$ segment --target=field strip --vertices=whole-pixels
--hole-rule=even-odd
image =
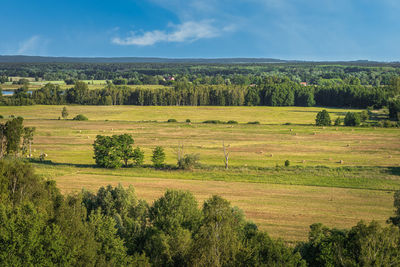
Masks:
[[[100,187],[110,184],[114,186],[120,183],[124,186],[132,185],[135,189],[138,197],[150,202],[159,197],[168,189],[188,190],[194,194],[200,203],[212,195],[217,194],[229,200],[233,205],[238,206],[245,212],[247,218],[258,224],[260,228],[266,230],[275,238],[279,237],[289,241],[297,241],[306,239],[309,227],[312,223],[319,222],[339,228],[349,227],[355,224],[360,220],[376,220],[383,223],[393,213],[392,202],[392,193],[390,192],[361,189],[330,188],[326,187],[292,185],[212,181],[173,179],[115,176],[78,173],[80,174],[65,175],[56,178],[57,184],[63,193],[79,191],[83,188],[90,190],[96,190]]]

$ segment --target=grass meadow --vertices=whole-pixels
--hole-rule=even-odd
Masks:
[[[37,90],[41,88],[48,83],[59,85],[61,89],[68,89],[73,87],[75,85],[68,85],[63,81],[35,81],[34,78],[29,78],[28,77],[29,82],[28,86],[29,90]],[[107,83],[106,84],[106,80],[81,80],[84,82],[88,84],[88,88],[92,90],[97,89],[101,89],[105,87]],[[160,89],[168,87],[169,86],[159,85],[125,85],[131,88],[135,88],[156,89]],[[21,85],[16,84],[12,84],[12,82],[5,82],[7,83],[1,85],[2,90],[15,90],[21,87]],[[13,81],[17,81],[22,78],[20,77],[13,77]]]
[[[320,108],[286,107],[151,107],[129,106],[67,106],[70,118],[83,113],[90,121],[59,120],[63,106],[25,106],[21,107],[0,107],[0,114],[7,118],[11,115],[25,117],[25,125],[37,127],[33,148],[35,158],[43,152],[48,154],[47,163],[35,163],[36,173],[48,178],[54,178],[63,192],[68,193],[85,189],[95,190],[108,184],[134,185],[138,196],[150,202],[161,195],[168,187],[192,191],[200,202],[214,194],[219,194],[244,210],[245,214],[274,237],[280,237],[289,242],[307,239],[309,224],[319,222],[340,228],[349,227],[361,220],[384,222],[393,212],[393,190],[400,190],[400,130],[393,128],[354,127],[317,127],[312,125]],[[148,166],[143,168],[125,168],[114,170],[101,169],[94,166],[92,144],[97,134],[107,135],[131,133],[137,145],[145,150],[145,165],[150,165],[151,150],[158,145],[164,146],[167,155],[166,164],[176,165],[176,147],[183,143],[185,153],[196,153],[200,155],[201,168],[192,171],[172,170],[156,170]],[[222,142],[230,145],[230,170],[224,170]],[[333,121],[338,116],[343,117],[348,110],[340,109],[327,109]],[[203,124],[204,120],[236,120],[240,124]],[[178,123],[166,123],[170,118],[177,119]],[[284,167],[284,160],[290,160],[290,167]],[[251,121],[259,121],[260,125],[246,123]],[[185,119],[190,119],[192,123],[186,123]]]

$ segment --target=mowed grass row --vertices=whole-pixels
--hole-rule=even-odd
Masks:
[[[305,240],[310,223],[321,222],[338,227],[349,227],[362,219],[384,222],[393,212],[393,190],[400,189],[400,133],[398,129],[350,127],[316,127],[312,125],[320,108],[287,107],[283,108],[261,107],[149,107],[127,106],[67,106],[71,118],[78,114],[85,114],[90,121],[58,120],[63,106],[28,106],[24,107],[0,107],[0,114],[6,118],[11,115],[25,117],[25,125],[37,127],[33,148],[36,157],[42,152],[48,153],[49,164],[35,164],[37,173],[46,177],[54,178],[63,192],[79,191],[83,187],[93,190],[108,184],[131,184],[136,187],[138,195],[151,202],[168,188],[191,190],[200,201],[214,194],[222,195],[244,210],[248,218],[253,220],[275,237],[281,237],[290,241]],[[165,148],[168,164],[176,164],[175,148],[183,142],[185,153],[198,153],[203,167],[194,171],[164,170],[155,170],[149,167],[109,170],[94,167],[92,144],[97,134],[108,135],[131,133],[136,143],[145,150],[145,164],[151,164],[150,158],[152,149],[159,144]],[[230,170],[223,170],[222,141],[230,145]],[[238,125],[216,124],[203,124],[203,120],[239,121]],[[327,109],[333,119],[338,116],[343,117],[348,110],[340,109]],[[284,160],[290,160],[291,166],[287,168],[283,167]],[[170,118],[178,119],[179,123],[165,123]],[[262,125],[248,125],[248,121],[259,121]],[[189,118],[193,123],[184,123]]]
[[[283,124],[287,123],[298,124],[315,124],[316,114],[324,108],[312,107],[308,108],[302,107],[230,107],[204,106],[195,107],[187,106],[82,106],[76,105],[67,107],[71,118],[78,114],[83,114],[87,116],[90,121],[103,121],[107,120],[114,121],[128,121],[132,122],[149,121],[155,121],[162,122],[172,118],[176,119],[183,123],[187,118],[196,123],[207,120],[219,120],[223,121],[234,120],[243,123],[258,121],[263,124]],[[0,106],[0,114],[6,117],[10,115],[15,115],[22,116],[26,119],[33,119],[54,120],[61,116],[62,106],[56,106],[36,105],[34,106],[28,106],[10,107]],[[357,111],[359,110],[339,109],[327,109],[330,113],[332,120],[339,116],[343,118],[348,111]]]

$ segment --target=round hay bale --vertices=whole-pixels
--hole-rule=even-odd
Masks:
[[[344,164],[344,161],[343,160],[339,160],[341,161],[338,163],[343,164]]]

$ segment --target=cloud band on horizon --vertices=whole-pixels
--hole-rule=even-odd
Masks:
[[[221,29],[216,28],[215,26],[211,25],[211,21],[202,21],[198,22],[192,21],[188,21],[181,24],[177,25],[170,24],[169,27],[173,28],[173,31],[170,32],[157,30],[144,32],[142,35],[138,35],[134,32],[128,37],[124,38],[116,37],[112,39],[112,43],[119,45],[125,45],[148,46],[153,45],[160,42],[193,42],[200,39],[205,39],[217,37],[224,31],[229,31],[233,30],[233,27],[225,27]]]

